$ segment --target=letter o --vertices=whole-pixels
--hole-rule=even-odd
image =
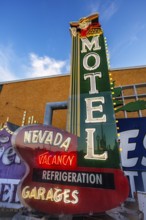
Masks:
[[[90,71],[94,70],[99,67],[100,63],[100,57],[97,53],[93,52],[90,53],[85,55],[83,59],[83,65],[85,69]],[[89,67],[88,60],[90,57],[93,57],[95,61],[94,65],[90,66]]]
[[[90,174],[89,176],[89,180],[91,184],[94,184],[96,180],[95,177],[95,175],[94,174]]]

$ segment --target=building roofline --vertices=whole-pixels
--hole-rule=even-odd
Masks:
[[[62,74],[54,75],[46,76],[31,78],[17,79],[19,80],[4,81],[0,82],[0,85],[13,83],[22,82],[36,80],[45,79],[52,78],[61,77],[68,76],[71,74],[69,73],[65,73],[67,74]],[[146,65],[141,65],[143,66],[134,66],[128,67],[114,68],[110,68],[109,71],[117,71],[122,70],[135,69],[146,68]]]
[[[133,69],[137,69],[146,68],[146,65],[143,65],[139,66],[131,66],[127,67],[115,68],[110,68],[110,71],[114,71],[123,70]]]
[[[71,74],[68,73],[64,74],[52,75],[39,77],[27,78],[21,79],[8,81],[4,81],[0,82],[0,85],[5,84],[15,83],[20,82],[30,81],[44,79],[51,78],[62,77],[70,75]]]

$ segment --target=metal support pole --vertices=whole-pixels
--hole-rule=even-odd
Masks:
[[[52,123],[53,110],[62,109],[67,109],[68,105],[68,102],[66,101],[62,102],[51,102],[46,104],[46,108],[44,118],[44,125],[51,125]]]

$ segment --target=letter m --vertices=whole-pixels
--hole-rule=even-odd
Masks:
[[[102,49],[101,48],[99,45],[99,36],[94,36],[91,41],[91,43],[88,38],[81,38],[82,44],[82,48],[81,53],[83,53],[87,52],[87,48],[86,50],[87,47],[90,52],[93,47],[93,51],[98,50]]]

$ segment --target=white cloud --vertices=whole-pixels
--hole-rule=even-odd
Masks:
[[[113,1],[114,2],[106,3],[108,4],[104,6],[102,10],[103,10],[103,14],[102,18],[105,20],[109,20],[118,10],[119,6]]]
[[[0,82],[7,81],[15,80],[17,78],[12,74],[14,73],[12,73],[6,68],[2,66],[0,66]]]
[[[97,2],[95,3],[94,1],[92,4],[91,2],[88,6],[90,13],[90,14],[97,13],[98,12],[99,14],[100,4],[101,3]]]
[[[89,5],[89,9],[91,14],[93,13],[97,13],[98,12],[100,16],[100,20],[108,21],[106,20],[108,20],[118,11],[119,7],[119,1],[117,5],[117,1],[113,1],[107,0],[105,2],[104,0],[104,4],[102,0],[101,3],[93,1],[93,2],[94,3]]]
[[[47,56],[43,56],[41,57],[36,54],[32,53],[30,55],[30,63],[29,67],[27,67],[28,72],[29,76],[33,77],[48,76],[53,75],[57,75],[66,73],[65,71],[69,72],[68,71],[68,61],[65,61],[57,60],[53,58]]]
[[[64,74],[69,72],[69,64],[68,60],[57,60],[48,56],[38,56],[38,55],[34,53],[30,53],[30,54],[25,56],[25,57],[18,56],[15,51],[11,45],[4,46],[0,45],[0,82],[17,80],[20,79],[30,78],[47,76],[54,75]]]
[[[8,81],[16,79],[16,76],[11,69],[11,63],[14,56],[14,54],[11,46],[9,45],[6,47],[0,46],[0,82],[4,81]]]
[[[142,60],[142,54],[143,54],[145,50],[142,48],[145,48],[144,43],[142,47],[141,48],[141,43],[139,46],[139,42],[143,40],[141,40],[144,32],[146,28],[146,25],[144,24],[135,23],[135,24],[131,26],[128,28],[126,28],[124,32],[118,34],[116,39],[111,45],[110,51],[111,57],[112,58],[111,61],[112,61],[114,66],[119,66],[119,62],[121,68],[123,62],[125,66],[126,65],[132,65],[130,66],[142,65],[140,61],[137,60]],[[128,58],[127,60],[127,56],[128,54]],[[125,54],[124,56],[122,55]],[[139,54],[140,56],[137,55]],[[133,64],[131,64],[132,63],[133,61]],[[130,62],[131,59],[131,63]],[[128,62],[129,64],[127,64]]]

